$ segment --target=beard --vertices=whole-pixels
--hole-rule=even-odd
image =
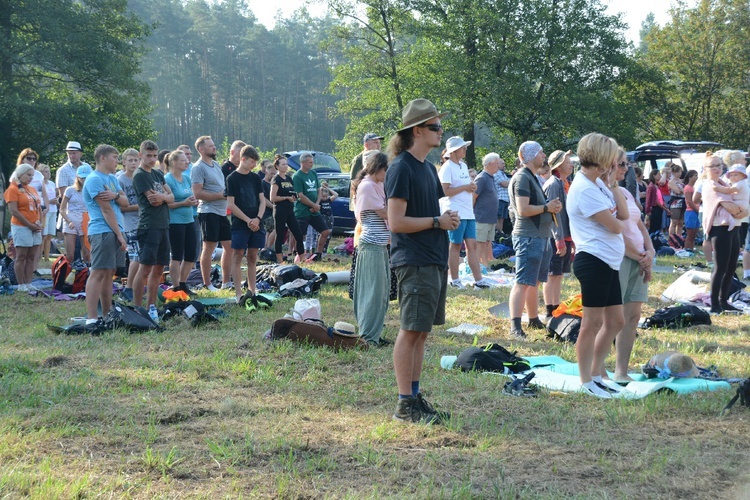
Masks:
[[[216,152],[212,152],[214,153],[209,153],[208,156],[214,160],[215,160],[217,155],[216,156]]]

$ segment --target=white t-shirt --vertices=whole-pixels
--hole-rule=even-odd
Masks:
[[[598,258],[615,270],[619,270],[625,251],[624,241],[621,234],[612,233],[604,226],[594,220],[593,215],[607,209],[616,216],[616,202],[611,192],[599,177],[594,184],[579,171],[571,184],[567,197],[567,209],[570,225],[571,235],[576,248],[576,253],[585,252]]]
[[[475,216],[473,210],[473,199],[472,192],[464,191],[456,195],[449,197],[445,197],[440,200],[441,213],[450,210],[457,211],[460,219],[474,220]],[[438,174],[441,183],[448,184],[453,188],[464,186],[471,182],[467,165],[464,163],[457,164],[448,159],[440,169]]]

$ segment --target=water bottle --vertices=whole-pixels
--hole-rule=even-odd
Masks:
[[[159,319],[158,312],[154,304],[150,304],[148,311],[149,318],[157,324],[159,323]]]

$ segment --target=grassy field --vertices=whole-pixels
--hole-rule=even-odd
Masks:
[[[719,412],[732,394],[728,391],[682,396],[658,394],[636,401],[603,401],[577,394],[519,398],[502,395],[503,377],[441,370],[439,358],[470,346],[474,338],[449,336],[444,330],[466,321],[491,327],[478,341],[496,341],[525,355],[554,354],[575,361],[574,347],[550,341],[532,330],[528,342],[510,341],[507,321],[489,317],[487,308],[508,298],[508,290],[448,291],[448,325],[435,329],[428,342],[422,386],[428,398],[454,415],[447,426],[404,425],[391,420],[396,394],[390,347],[337,353],[321,348],[262,340],[263,333],[294,304],[290,299],[277,303],[273,310],[250,313],[235,307],[219,326],[195,329],[178,319],[166,325],[165,332],[137,335],[115,332],[97,338],[56,336],[45,328],[46,323],[61,324],[84,313],[83,302],[62,303],[18,294],[0,299],[0,498],[234,498],[238,497],[325,498],[749,498],[750,410],[736,406],[726,417]],[[630,363],[633,371],[657,352],[674,349],[691,355],[701,366],[716,365],[725,376],[750,376],[750,321],[747,316],[717,318],[714,325],[678,331],[641,331]],[[325,321],[354,320],[344,286],[325,286],[320,296]],[[645,315],[659,306],[658,295],[677,275],[657,275]],[[398,328],[396,303],[391,304],[385,337],[394,339]],[[349,268],[348,259],[309,266],[317,271]],[[565,278],[565,294],[574,292],[575,278]]]

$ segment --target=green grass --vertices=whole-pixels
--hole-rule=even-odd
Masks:
[[[47,331],[45,323],[62,324],[84,312],[83,302],[63,303],[17,295],[0,299],[0,497],[67,498],[101,497],[150,498],[282,497],[287,498],[515,498],[730,497],[750,490],[746,461],[750,450],[750,411],[736,406],[726,417],[719,412],[730,397],[730,391],[674,396],[658,394],[636,401],[598,401],[579,395],[545,394],[533,400],[502,395],[503,377],[442,370],[440,356],[458,353],[476,339],[445,334],[446,329],[466,321],[490,327],[477,342],[497,341],[523,355],[554,354],[575,361],[575,349],[533,332],[527,343],[508,340],[508,321],[489,317],[487,308],[508,298],[509,289],[478,291],[448,291],[448,325],[436,328],[428,341],[422,384],[429,399],[454,414],[447,427],[404,425],[391,421],[396,392],[390,348],[338,352],[302,345],[261,340],[265,330],[293,306],[293,300],[280,301],[272,310],[249,313],[234,307],[220,325],[195,329],[179,319],[167,324],[164,332],[134,335],[116,331],[97,338],[57,336]],[[630,363],[633,371],[657,352],[673,349],[688,353],[701,365],[716,365],[725,376],[749,376],[750,324],[747,318],[719,317],[712,326],[676,331],[641,331]],[[354,321],[345,287],[325,286],[320,295],[325,322]],[[644,316],[662,305],[656,298],[677,275],[656,275]],[[392,302],[386,321],[385,337],[393,340],[398,330],[398,307]],[[311,265],[318,271],[348,268],[348,260]],[[576,292],[575,279],[564,281],[564,296]],[[678,259],[660,259],[660,264],[674,264]]]

